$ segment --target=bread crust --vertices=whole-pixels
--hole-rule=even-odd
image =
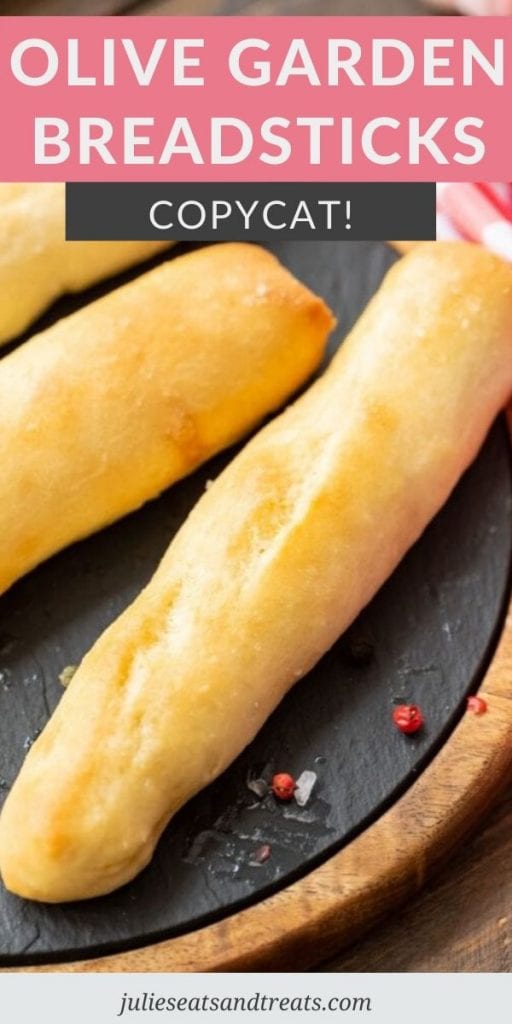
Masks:
[[[86,655],[48,726],[32,748],[0,816],[0,871],[9,890],[42,901],[73,900],[108,892],[130,879],[147,864],[164,826],[183,803],[222,772],[252,738],[292,684],[314,665],[374,594],[443,503],[478,450],[493,419],[512,391],[512,267],[466,243],[435,243],[418,249],[393,268],[324,376],[290,408],[257,434],[204,494],[173,541],[150,584]]]
[[[230,244],[206,248],[169,261],[52,326],[0,361],[0,462],[2,469],[0,592],[46,557],[142,505],[225,446],[234,442],[286,399],[311,373],[320,361],[333,320],[324,303],[293,278],[268,252],[252,245]]]
[[[61,183],[0,184],[0,293],[2,298],[0,306],[0,345],[22,332],[57,299],[67,293],[79,292],[104,279],[114,275],[163,251],[174,243],[139,241],[65,241],[65,186]]]

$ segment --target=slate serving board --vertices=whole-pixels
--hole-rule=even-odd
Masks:
[[[413,780],[443,742],[463,710],[466,694],[477,686],[492,653],[508,594],[512,544],[512,493],[508,436],[502,420],[494,426],[481,454],[434,523],[352,628],[285,700],[251,746],[219,780],[192,801],[171,823],[149,868],[133,883],[108,897],[66,906],[44,906],[22,901],[0,889],[0,961],[3,966],[74,959],[135,947],[209,923],[273,892],[313,868],[375,819]],[[142,510],[51,560],[20,582],[0,600],[0,798],[4,799],[27,750],[63,692],[57,678],[65,665],[77,663],[101,631],[126,606],[150,576],[169,541],[206,485],[232,457],[228,452]],[[383,243],[278,243],[271,248],[297,275],[325,297],[341,322],[330,346],[332,353],[395,257]],[[286,769],[297,775],[306,768],[317,773],[318,781],[308,806],[278,805],[271,796],[258,802],[247,786],[247,778]],[[417,701],[424,710],[428,726],[418,737],[405,739],[389,724],[393,701]],[[260,865],[254,855],[264,843],[271,846],[271,856]],[[44,322],[83,301],[60,302]],[[361,641],[371,657],[360,659]]]

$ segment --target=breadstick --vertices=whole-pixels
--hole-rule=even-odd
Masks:
[[[390,241],[389,245],[396,249],[399,253],[403,255],[407,253],[422,243],[414,241]]]
[[[292,393],[319,364],[333,319],[323,302],[294,279],[269,253],[252,245],[232,244],[208,247],[171,260],[60,321],[0,361],[0,464],[2,468],[2,500],[0,508],[0,592],[48,556],[142,505],[219,450],[235,441]]]
[[[141,242],[66,242],[65,237],[65,185],[58,183],[39,183],[35,184],[0,184],[0,221],[1,225],[0,258],[0,344],[22,332],[55,300],[63,294],[82,290],[101,280],[149,258],[167,247],[169,243]]]
[[[9,890],[42,901],[74,900],[107,892],[128,881],[147,864],[168,820],[190,797],[220,774],[249,742],[292,684],[307,672],[360,612],[437,512],[477,452],[492,421],[512,390],[512,268],[480,249],[464,243],[432,243],[413,251],[393,268],[325,375],[287,411],[256,435],[202,497],[172,543],[150,584],[96,643],[79,668],[48,726],[30,751],[0,818],[0,871]]]

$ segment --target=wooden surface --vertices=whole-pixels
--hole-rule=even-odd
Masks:
[[[464,847],[420,894],[373,931],[367,938],[337,957],[321,969],[333,972],[512,972],[512,792],[509,787],[472,838]]]

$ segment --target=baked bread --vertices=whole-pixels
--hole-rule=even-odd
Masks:
[[[80,291],[101,280],[149,258],[167,247],[169,243],[135,241],[125,242],[65,241],[65,185],[60,183],[5,184],[0,184],[0,221],[1,225],[0,246],[0,344],[22,332],[55,300],[65,293]]]
[[[434,243],[418,248],[393,268],[326,373],[295,404],[257,434],[204,494],[171,544],[149,586],[96,643],[77,670],[52,719],[30,751],[0,816],[0,870],[7,888],[22,896],[44,901],[75,900],[107,892],[127,882],[148,863],[162,830],[181,805],[222,772],[253,737],[291,685],[308,671],[363,608],[431,520],[477,452],[492,421],[512,390],[512,268],[478,247],[463,243]]]
[[[208,247],[171,260],[60,321],[0,361],[0,464],[2,468],[2,500],[0,508],[0,592],[48,556],[142,505],[225,446],[234,442],[286,399],[306,379],[320,361],[333,320],[324,303],[293,278],[268,252],[252,245],[228,244]]]

